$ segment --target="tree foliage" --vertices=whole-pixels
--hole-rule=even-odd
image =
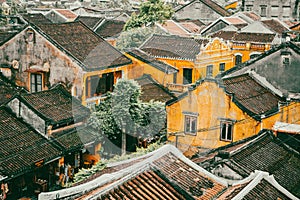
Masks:
[[[164,3],[163,1],[159,0],[150,0],[142,3],[139,10],[139,14],[137,14],[133,13],[130,18],[126,23],[124,29],[127,30],[134,28],[139,27],[150,25],[152,25],[156,22],[162,23],[164,20],[169,19],[171,18],[174,12],[171,6]]]
[[[156,27],[137,27],[139,28],[134,28],[127,31],[123,31],[118,38],[116,46],[119,50],[124,51],[125,49],[138,47],[145,41],[153,34],[168,34],[162,30]]]
[[[166,115],[164,104],[159,102],[148,102],[150,103],[141,102],[139,98],[141,94],[141,88],[135,80],[119,79],[112,93],[109,93],[106,99],[96,107],[89,120],[89,124],[91,125],[99,131],[99,137],[107,137],[120,151],[122,133],[126,132],[127,140],[127,151],[135,151],[138,139],[147,139],[156,137],[164,134],[165,129]],[[104,144],[104,152],[106,150]],[[113,153],[120,153],[118,152],[110,152]]]

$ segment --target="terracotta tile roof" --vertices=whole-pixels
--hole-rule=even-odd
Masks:
[[[238,17],[226,17],[225,20],[229,22],[231,23],[229,24],[247,24],[247,22],[246,22],[240,18]]]
[[[125,23],[124,21],[114,20],[109,20],[105,19],[105,21],[97,28],[96,33],[97,33],[104,38],[113,37],[117,37],[123,30]]]
[[[19,88],[14,84],[10,81],[4,76],[0,72],[0,105],[3,104],[13,97],[16,94],[22,90],[23,89]]]
[[[300,25],[300,23],[298,21],[286,20],[287,21],[282,21],[291,29],[292,29]]]
[[[257,33],[250,33],[230,31],[222,31],[222,30],[218,32],[211,35],[209,36],[213,38],[216,37],[222,38],[225,40],[235,41],[239,42],[248,42],[267,43],[272,43],[276,35],[275,34]]]
[[[154,161],[155,168],[159,170],[164,176],[170,180],[175,182],[182,189],[190,194],[195,198],[208,199],[212,199],[222,192],[226,187],[194,169],[186,163],[181,160],[175,156],[171,153],[169,153]]]
[[[204,4],[209,7],[214,11],[222,16],[229,16],[230,14],[229,12],[219,5],[213,1],[211,0],[194,0],[189,3],[183,6],[176,10],[176,12],[191,4],[193,4],[195,2],[199,1],[199,2]]]
[[[204,25],[200,26],[199,26],[192,22],[180,22],[179,24],[184,28],[191,33],[198,34],[200,34],[201,30],[205,27]]]
[[[64,16],[68,19],[75,19],[77,16],[75,13],[70,10],[66,9],[54,9],[54,10]]]
[[[288,31],[290,30],[286,27],[280,22],[276,19],[269,19],[267,20],[262,20],[261,22],[267,26],[273,31],[277,33],[281,34],[286,31]]]
[[[200,172],[194,169],[189,165],[185,163],[173,154],[168,152],[167,154],[154,161],[149,169],[146,168],[139,173],[133,174],[132,178],[125,181],[97,197],[103,199],[111,197],[118,199],[119,196],[125,196],[130,199],[180,199],[212,199],[220,194],[226,187],[210,178],[204,175]]]
[[[42,24],[51,24],[52,22],[42,14],[40,13],[36,13],[38,14],[23,14],[22,17],[28,22],[35,25]]]
[[[86,16],[78,16],[76,19],[76,21],[80,21],[90,28],[90,29],[94,30],[96,27],[96,26],[100,24],[104,19],[103,17],[102,17]]]
[[[142,94],[140,98],[142,101],[147,102],[151,101],[151,100],[163,102],[166,102],[176,97],[171,93],[168,90],[168,89],[158,83],[149,75],[144,74],[142,77],[135,79],[141,87],[142,91]]]
[[[246,112],[251,116],[255,118],[260,118],[260,115],[274,112],[278,110],[278,103],[282,100],[278,96],[274,95],[270,90],[262,86],[258,81],[253,78],[248,74],[243,75],[226,79],[223,79],[224,84],[227,92],[233,95],[233,100],[242,110]]]
[[[177,69],[170,65],[161,61],[157,60],[153,57],[149,55],[145,52],[137,48],[133,49],[130,49],[130,50],[125,53],[127,53],[132,56],[150,65],[163,72],[166,72],[167,74],[171,74],[179,72],[178,71]]]
[[[159,174],[152,170],[150,170],[139,174],[124,183],[116,188],[107,192],[106,194],[102,195],[101,199],[112,199],[110,198],[117,199],[172,199],[185,200],[186,198],[173,188],[171,184],[164,180]]]
[[[233,186],[228,188],[226,192],[225,192],[220,196],[216,199],[225,200],[229,200],[234,198],[246,200],[259,199],[263,200],[276,199],[282,199],[288,200],[297,199],[297,197],[296,197],[290,193],[284,188],[278,184],[276,180],[266,172],[260,171],[255,171],[255,172],[250,175],[250,176],[243,180],[233,184]]]
[[[85,190],[84,195],[77,189],[73,188],[65,189],[69,191],[65,193],[63,189],[59,191],[61,198],[65,195],[69,197],[73,195],[78,197],[75,199],[85,199],[89,198],[96,199],[117,199],[120,197],[126,199],[213,199],[226,189],[227,183],[196,165],[188,159],[177,149],[171,145],[166,145],[155,151],[140,157],[134,158],[128,161],[122,161],[116,164],[112,163],[111,166],[120,166],[123,164],[129,164],[126,168],[124,167],[117,171],[110,174],[105,174],[89,182],[85,183],[79,187]],[[52,196],[57,194],[57,191],[50,193],[40,195],[46,198],[52,198]],[[140,158],[145,158],[133,164],[130,164]],[[93,187],[88,192],[86,189],[89,185]]]
[[[235,172],[243,177],[247,177],[251,172],[258,170],[265,171],[273,175],[278,183],[285,188],[300,198],[300,180],[298,175],[300,174],[300,154],[287,145],[281,140],[275,137],[271,131],[264,131],[258,137],[253,139],[251,142],[239,149],[230,153],[228,158],[219,159],[218,163],[211,162],[211,164],[205,165],[205,162],[200,165],[205,166],[210,169],[214,168],[213,166],[220,165],[218,164],[223,163]],[[219,174],[219,176],[223,176],[223,174]]]
[[[131,60],[125,56],[102,38],[96,34],[86,26],[80,22],[71,22],[69,23],[56,24],[42,25],[40,26],[43,31],[56,43],[65,50],[66,50],[68,54],[84,64],[83,68],[86,70],[91,71],[119,66],[131,63]]]
[[[77,99],[71,96],[62,85],[58,85],[51,89],[44,91],[33,93],[20,95],[20,100],[24,102],[29,106],[33,108],[43,119],[48,120],[54,125],[62,123],[69,123],[73,121],[80,121],[87,118],[90,113],[89,109],[81,105],[81,102]]]
[[[146,41],[140,48],[142,50],[153,56],[158,57],[165,57],[177,59],[189,60],[193,60],[195,59],[197,54],[199,54],[200,50],[201,44],[197,42],[192,38],[175,36],[158,35],[154,35]]]
[[[257,21],[261,19],[260,15],[255,14],[257,13],[251,12],[243,12],[243,14],[252,19],[255,21]]]
[[[177,23],[175,21],[171,20],[167,20],[162,24],[160,25],[169,33],[173,35],[184,36],[182,37],[187,36],[189,35],[189,34],[187,30],[186,30]]]
[[[41,161],[46,162],[61,155],[61,152],[52,145],[49,141],[20,119],[15,116],[8,108],[4,107],[0,107],[0,174],[7,176],[15,175],[24,174],[29,171],[34,169],[35,162]]]

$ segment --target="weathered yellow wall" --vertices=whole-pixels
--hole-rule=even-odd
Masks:
[[[208,65],[213,65],[213,77],[215,77],[220,71],[219,72],[219,67],[220,63],[225,63],[225,71],[233,67],[234,61],[234,57],[229,45],[225,43],[222,39],[216,38],[213,39],[213,40],[208,43],[205,47],[201,48],[200,52],[197,56],[195,61],[196,71],[198,71],[199,75],[198,79],[206,77],[206,70]]]
[[[90,72],[86,72],[83,74],[83,78],[82,93],[82,103],[83,105],[87,105],[86,99],[87,101],[86,90],[86,86],[87,78],[89,77],[98,75],[100,77],[101,74],[104,74],[112,72],[121,71],[122,71],[123,77],[124,77],[128,78],[126,76],[128,72],[128,67],[129,69],[131,65],[129,64],[130,65],[119,66],[121,67],[109,68],[97,71]]]
[[[179,60],[163,58],[158,58],[156,59],[167,63],[173,66],[179,70],[177,74],[177,78],[176,83],[179,84],[183,84],[183,69],[185,68],[194,69],[193,71],[192,78],[192,82],[194,82],[199,79],[199,75],[195,70],[195,66],[194,61],[183,60]]]
[[[140,77],[144,74],[150,74],[152,77],[153,78],[160,83],[160,84],[165,85],[168,83],[173,83],[173,74],[167,74],[144,62],[135,58],[135,57],[128,55],[130,54],[124,54],[133,61],[133,67],[130,69],[128,69],[128,74],[131,75],[127,77],[130,79],[135,79]]]
[[[238,1],[234,1],[236,2],[233,2],[225,6],[225,8],[226,10],[231,9],[236,9],[238,5]]]
[[[190,150],[190,147],[198,147],[210,149],[226,145],[233,142],[249,137],[258,133],[263,128],[271,129],[277,120],[290,123],[296,123],[300,124],[300,103],[292,103],[283,109],[283,115],[281,111],[264,119],[262,124],[242,111],[235,103],[231,101],[231,97],[225,93],[224,89],[219,87],[218,84],[213,81],[205,81],[194,90],[189,92],[188,96],[185,97],[179,101],[167,107],[167,128],[169,135],[168,140],[175,143],[175,136],[169,136],[173,133],[184,133],[184,116],[183,112],[187,112],[198,113],[197,126],[198,131],[196,135],[187,135],[178,137],[178,146],[181,150],[186,151]],[[233,127],[233,137],[232,141],[220,141],[220,118],[225,118],[233,120],[236,120]]]

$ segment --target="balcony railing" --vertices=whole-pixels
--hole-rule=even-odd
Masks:
[[[87,107],[91,107],[97,105],[101,103],[101,101],[104,101],[107,97],[105,94],[104,95],[91,97],[92,98],[87,98],[86,101],[86,105]]]

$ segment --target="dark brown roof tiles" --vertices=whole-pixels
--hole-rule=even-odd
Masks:
[[[69,54],[74,57],[78,60],[83,63],[86,70],[96,70],[125,65],[131,63],[131,60],[125,56],[102,38],[96,34],[86,26],[80,22],[71,22],[69,23],[56,24],[40,25],[41,29],[57,43],[63,48],[68,51]]]
[[[19,92],[21,92],[21,89],[19,88],[10,81],[4,76],[0,72],[0,105],[6,102],[10,99],[16,94]],[[25,91],[24,92],[25,94]]]
[[[40,13],[36,13],[38,14],[23,14],[22,17],[27,21],[30,23],[35,24],[33,25],[46,24],[51,24],[52,22],[42,14]]]
[[[215,37],[224,38],[222,39],[227,40],[235,42],[248,42],[267,43],[272,43],[275,37],[275,34],[257,33],[247,33],[243,32],[227,31],[222,31],[222,30],[218,32],[211,35],[209,36],[213,38]]]
[[[255,80],[248,74],[243,75],[226,79],[223,79],[224,84],[228,93],[233,94],[233,99],[238,105],[241,109],[247,112],[250,116],[257,117],[262,114],[264,114],[268,112],[273,111],[278,109],[278,104],[281,99],[275,95],[269,90],[265,88]]]
[[[21,100],[25,101],[27,104],[40,114],[42,115],[45,120],[50,120],[51,124],[64,123],[69,123],[75,120],[75,121],[87,118],[90,113],[89,109],[81,105],[81,102],[77,99],[71,96],[66,90],[63,86],[59,85],[49,90],[39,92],[21,95]]]
[[[142,91],[142,95],[141,95],[140,99],[145,102],[148,102],[152,100],[162,102],[166,102],[176,97],[166,88],[162,85],[161,85],[157,82],[149,75],[143,75],[143,76],[137,79],[135,79],[141,87]]]
[[[193,60],[195,59],[197,54],[199,54],[201,45],[199,42],[195,41],[195,39],[186,37],[173,36],[159,35],[154,35],[144,43],[140,48],[142,50],[153,56],[158,57],[165,57],[178,59],[189,60]]]
[[[6,176],[15,175],[26,172],[34,168],[34,163],[40,161],[46,162],[56,157],[60,156],[61,152],[56,148],[45,138],[18,118],[7,108],[1,106],[0,111],[0,174]]]
[[[117,37],[123,30],[125,23],[124,21],[114,20],[105,20],[99,27],[98,29],[97,27],[96,33],[98,33],[101,37],[106,38],[113,37]]]
[[[284,32],[290,30],[287,28],[281,23],[278,20],[274,19],[268,19],[270,20],[265,20],[261,21],[262,23],[266,25],[270,28],[271,28],[271,30],[279,34],[282,34]]]
[[[178,72],[178,70],[174,67],[173,66],[161,61],[157,60],[153,57],[149,55],[145,52],[139,49],[135,48],[136,49],[132,49],[127,52],[130,55],[152,66],[165,73],[170,74]]]
[[[99,25],[104,19],[105,18],[90,16],[78,16],[76,19],[76,21],[80,21],[90,28],[90,29],[94,30],[98,24]]]

